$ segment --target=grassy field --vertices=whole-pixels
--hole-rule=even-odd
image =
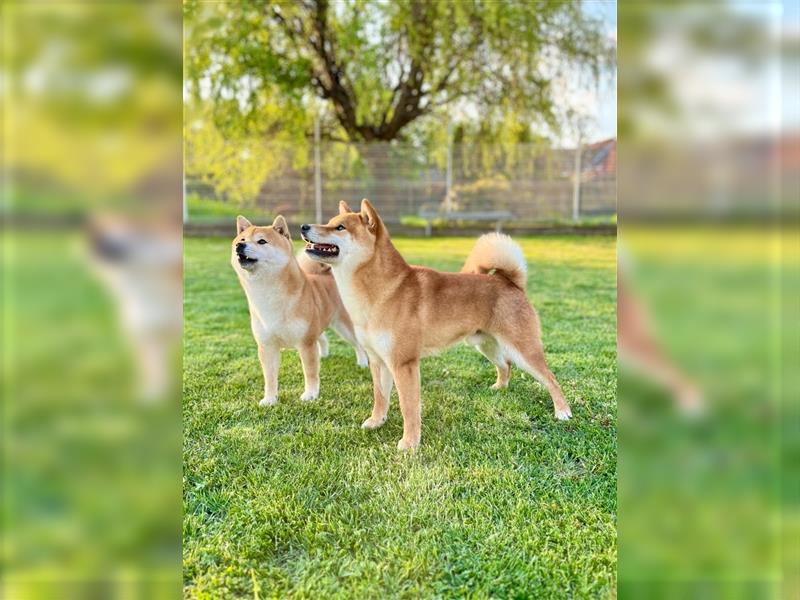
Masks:
[[[3,375],[0,379],[3,401],[0,431],[3,459],[0,516],[3,526],[3,551],[0,598],[35,599],[126,595],[134,588],[149,599],[173,598],[179,585],[180,549],[180,418],[177,401],[144,407],[135,400],[131,353],[118,324],[114,304],[103,286],[87,267],[85,243],[78,232],[50,230],[34,232],[8,229],[2,239],[4,335]],[[30,245],[59,247],[47,260],[30,261]]]
[[[797,237],[789,238],[781,250],[779,232],[771,228],[658,226],[633,225],[623,228],[628,283],[650,307],[652,326],[670,357],[701,387],[706,405],[705,419],[684,419],[663,388],[624,368],[619,375],[618,587],[620,597],[673,598],[720,597],[779,598],[800,597],[800,502],[786,499],[797,489],[800,449],[798,431],[798,339],[800,286]],[[793,305],[793,311],[779,312],[780,302]]]
[[[615,239],[604,237],[519,239],[529,262],[528,293],[540,313],[548,361],[571,404],[574,418],[566,423],[556,422],[547,390],[515,368],[507,391],[491,392],[495,369],[473,349],[462,344],[422,362],[423,429],[421,449],[411,454],[395,450],[403,425],[394,393],[389,418],[381,429],[369,432],[358,428],[372,407],[369,371],[356,368],[353,350],[331,333],[331,356],[322,361],[320,400],[301,403],[302,373],[296,352],[283,352],[278,407],[261,409],[262,381],[244,295],[229,264],[229,239],[187,239],[185,243],[184,452],[184,592],[187,597],[417,598],[422,597],[611,597],[616,586],[616,336]],[[396,245],[410,262],[457,271],[473,243],[472,239],[399,240]]]

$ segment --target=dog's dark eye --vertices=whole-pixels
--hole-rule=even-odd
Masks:
[[[268,243],[265,239],[259,239],[257,243],[262,245]]]
[[[345,229],[345,227],[344,226],[340,224],[336,229],[340,231]]]

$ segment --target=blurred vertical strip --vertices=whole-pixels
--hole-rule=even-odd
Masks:
[[[182,134],[181,7],[179,2],[40,3],[2,2],[2,220],[3,378],[2,425],[2,598],[174,597],[180,594],[181,477],[180,402]]]
[[[800,598],[798,482],[798,402],[800,251],[798,244],[798,151],[800,103],[797,93],[800,40],[797,2],[619,2],[619,39],[619,305],[619,593],[620,597],[743,597]]]

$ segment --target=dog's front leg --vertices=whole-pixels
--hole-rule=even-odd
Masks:
[[[369,360],[369,367],[371,372],[373,383],[374,402],[371,416],[360,426],[365,429],[374,429],[383,425],[387,418],[393,381],[391,372],[379,357],[372,355]]]
[[[319,395],[320,379],[319,381],[320,354],[316,339],[309,343],[300,346],[299,351],[303,369],[304,377],[305,389],[300,399],[304,401],[308,401],[316,399]]]
[[[398,391],[400,408],[403,416],[403,436],[398,444],[398,449],[404,450],[417,448],[420,442],[421,430],[420,374],[420,360],[416,359],[397,365],[393,365],[391,369]]]
[[[280,359],[280,349],[272,345],[258,342],[258,354],[261,365],[264,378],[264,396],[259,403],[260,407],[277,405],[278,378]]]

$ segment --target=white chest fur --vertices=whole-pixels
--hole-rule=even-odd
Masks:
[[[341,299],[353,322],[357,340],[368,351],[378,356],[385,361],[389,360],[394,344],[393,333],[382,328],[380,316],[354,283],[353,273],[354,269],[347,265],[341,265],[333,269],[334,276]]]
[[[361,297],[356,288],[352,274],[353,269],[348,266],[336,266],[332,271],[343,305],[349,314],[354,325],[363,327],[369,322],[369,306],[365,299]]]
[[[254,336],[261,342],[278,344],[284,346],[293,346],[303,339],[308,330],[309,322],[298,316],[297,305],[299,298],[291,296],[279,285],[259,279],[242,277],[242,284],[248,299]]]

